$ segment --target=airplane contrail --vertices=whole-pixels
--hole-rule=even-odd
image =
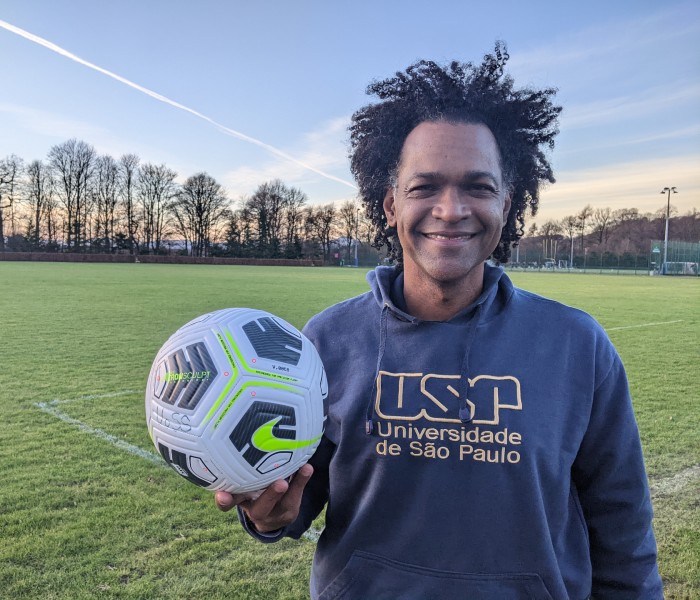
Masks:
[[[300,166],[330,180],[343,184],[357,190],[355,185],[348,181],[325,172],[295,158],[283,151],[262,141],[227,127],[201,113],[127,79],[81,58],[59,46],[45,39],[4,21],[0,19],[0,27],[42,46],[58,54],[116,80],[159,101],[189,113],[209,123],[228,135],[242,140],[263,148],[273,154]]]

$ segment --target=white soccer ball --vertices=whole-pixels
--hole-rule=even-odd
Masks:
[[[146,416],[150,436],[160,454],[175,471],[192,483],[213,491],[222,490],[234,493],[252,492],[263,489],[276,480],[287,478],[307,462],[317,448],[325,428],[328,386],[322,362],[313,344],[294,327],[280,318],[264,311],[244,308],[235,308],[216,311],[196,318],[175,332],[160,349],[150,371],[146,393]]]

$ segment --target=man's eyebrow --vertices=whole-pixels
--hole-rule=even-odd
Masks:
[[[443,175],[438,172],[420,172],[412,174],[409,178],[409,181],[416,179],[444,179],[444,175]]]
[[[483,178],[491,179],[496,186],[499,182],[499,178],[493,173],[489,171],[470,171],[465,175],[465,180],[471,181]]]
[[[467,183],[484,178],[490,179],[497,187],[499,184],[499,180],[494,173],[489,171],[473,170],[465,173],[461,179],[463,183]],[[420,172],[412,174],[408,179],[408,183],[417,179],[422,179],[436,181],[442,181],[446,178],[445,174],[438,172]]]

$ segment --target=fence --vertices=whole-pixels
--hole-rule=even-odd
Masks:
[[[700,243],[695,243],[669,240],[666,248],[663,240],[652,240],[650,253],[653,272],[657,274],[670,275],[683,275],[698,276],[700,271],[699,267],[700,263]]]
[[[587,273],[602,273],[636,275],[649,275],[650,269],[650,257],[628,253],[619,254],[608,252],[599,253],[594,251],[590,252],[586,251],[581,255],[576,254],[573,258],[573,265],[569,265],[569,259],[544,258],[540,252],[521,249],[518,255],[519,261],[515,261],[516,255],[511,255],[511,262],[505,266],[508,270],[528,271],[549,271]]]
[[[506,266],[509,270],[532,271],[547,271],[644,275],[675,275],[698,276],[700,263],[700,243],[694,243],[678,241],[669,241],[666,251],[667,258],[664,264],[664,241],[651,240],[651,252],[647,255],[636,255],[628,252],[624,253],[603,252],[585,249],[573,257],[573,264],[569,264],[568,255],[563,259],[561,255],[550,257],[546,256],[541,249],[521,247],[517,252],[513,251],[510,262]]]
[[[53,262],[88,262],[133,263],[188,264],[233,265],[280,266],[323,266],[323,262],[319,260],[303,259],[274,259],[252,258],[204,257],[192,257],[177,255],[141,255],[137,256],[122,254],[62,253],[19,252],[0,252],[0,261],[30,261]]]

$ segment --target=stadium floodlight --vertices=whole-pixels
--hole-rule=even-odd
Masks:
[[[660,194],[667,194],[668,198],[667,203],[666,220],[665,225],[664,248],[664,257],[663,264],[661,272],[663,274],[667,274],[667,260],[668,238],[669,227],[670,209],[670,198],[671,192],[678,193],[675,187],[664,187]]]

